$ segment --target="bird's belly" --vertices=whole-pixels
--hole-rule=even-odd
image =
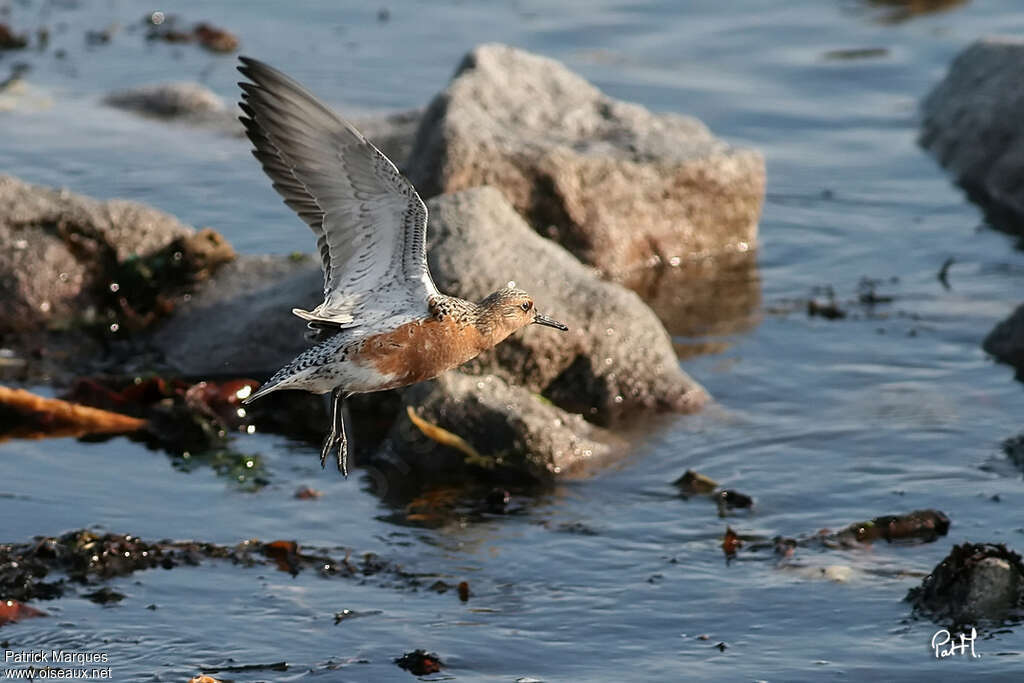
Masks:
[[[430,379],[475,357],[480,351],[478,340],[472,336],[476,331],[472,328],[458,328],[453,325],[435,321],[409,323],[392,332],[368,338],[353,359],[358,364],[389,378],[386,388],[395,388]]]

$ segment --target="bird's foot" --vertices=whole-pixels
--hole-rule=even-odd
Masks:
[[[346,479],[348,476],[348,445],[347,440],[344,435],[338,435],[331,433],[324,441],[321,451],[321,466],[325,469],[327,459],[333,450],[337,449],[336,461],[338,470]]]

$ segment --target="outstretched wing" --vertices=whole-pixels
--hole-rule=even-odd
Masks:
[[[427,268],[425,248],[427,210],[414,188],[392,163],[350,124],[336,115],[293,79],[257,60],[242,57],[238,70],[252,82],[239,83],[243,93],[240,105],[245,115],[240,118],[255,148],[253,153],[285,201],[313,230],[324,267],[324,301],[312,311],[294,310],[295,314],[317,325],[352,328],[407,311],[426,314],[428,300],[438,293]]]

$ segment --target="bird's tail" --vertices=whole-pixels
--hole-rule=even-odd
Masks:
[[[257,390],[244,399],[242,400],[242,404],[246,405],[280,388],[280,382],[271,381],[266,383],[265,383]]]

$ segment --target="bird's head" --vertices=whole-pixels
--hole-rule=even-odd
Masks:
[[[537,324],[555,328],[561,331],[568,331],[567,326],[538,312],[535,308],[533,298],[523,290],[517,288],[514,282],[509,282],[506,286],[493,293],[480,302],[479,307],[478,326],[486,330],[491,334],[492,342],[496,344],[514,332],[530,324]]]

